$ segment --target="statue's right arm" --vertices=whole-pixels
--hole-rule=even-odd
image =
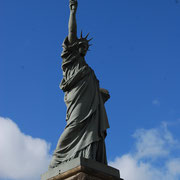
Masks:
[[[69,29],[68,35],[68,39],[70,44],[73,44],[77,39],[77,28],[76,17],[77,3],[73,4],[75,3],[71,4],[70,2],[70,15],[69,20],[68,31]]]

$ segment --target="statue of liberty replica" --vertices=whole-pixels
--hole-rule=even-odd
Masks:
[[[99,87],[99,82],[94,72],[89,65],[85,62],[85,57],[90,45],[87,34],[84,38],[82,32],[79,39],[77,36],[77,32],[76,13],[78,5],[77,0],[70,0],[69,3],[70,13],[68,30],[68,35],[65,39],[62,46],[63,50],[61,55],[62,59],[62,64],[63,78],[60,84],[60,88],[64,91],[64,100],[67,108],[66,115],[66,121],[67,123],[63,133],[60,137],[53,155],[51,162],[49,166],[49,171],[53,171],[59,167],[70,167],[73,163],[75,159],[85,159],[94,163],[98,163],[103,165],[103,167],[108,167],[114,170],[119,176],[119,171],[115,169],[108,166],[107,165],[106,151],[105,144],[106,131],[109,125],[105,108],[104,103],[108,100],[110,96],[108,91]],[[76,178],[80,180],[84,178],[82,178]],[[63,170],[60,169],[59,172]]]

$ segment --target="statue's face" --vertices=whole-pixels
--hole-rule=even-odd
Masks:
[[[85,56],[87,52],[88,48],[88,45],[84,43],[83,43],[81,45],[80,43],[79,49],[79,53],[82,55],[80,56]]]

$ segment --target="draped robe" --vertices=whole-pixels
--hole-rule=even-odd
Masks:
[[[63,162],[70,160],[74,158],[79,157],[90,158],[103,163],[107,163],[106,157],[105,146],[104,140],[106,136],[106,129],[109,128],[109,125],[104,104],[102,95],[99,88],[99,82],[95,75],[94,71],[91,69],[85,61],[84,57],[79,54],[79,50],[78,39],[74,44],[70,45],[67,37],[63,43],[63,51],[61,55],[63,60],[62,62],[63,78],[60,84],[60,88],[65,92],[64,100],[67,107],[66,118],[67,123],[63,133],[60,137],[50,165],[49,167],[52,168]]]

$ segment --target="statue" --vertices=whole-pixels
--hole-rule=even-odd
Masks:
[[[66,162],[77,157],[83,157],[88,159],[92,159],[102,163],[107,164],[105,144],[106,131],[109,125],[105,109],[104,104],[109,98],[110,96],[108,91],[99,87],[99,82],[93,70],[89,67],[84,58],[88,50],[89,46],[89,40],[87,40],[88,35],[84,38],[81,31],[81,36],[78,40],[77,35],[76,12],[78,4],[76,0],[70,0],[69,5],[70,9],[69,26],[69,32],[63,43],[63,51],[61,55],[63,61],[62,62],[63,78],[60,84],[60,88],[64,91],[64,100],[66,104],[67,108],[66,117],[67,124],[59,140],[55,151],[53,155],[52,160],[49,166],[50,169],[55,167],[64,162]]]

